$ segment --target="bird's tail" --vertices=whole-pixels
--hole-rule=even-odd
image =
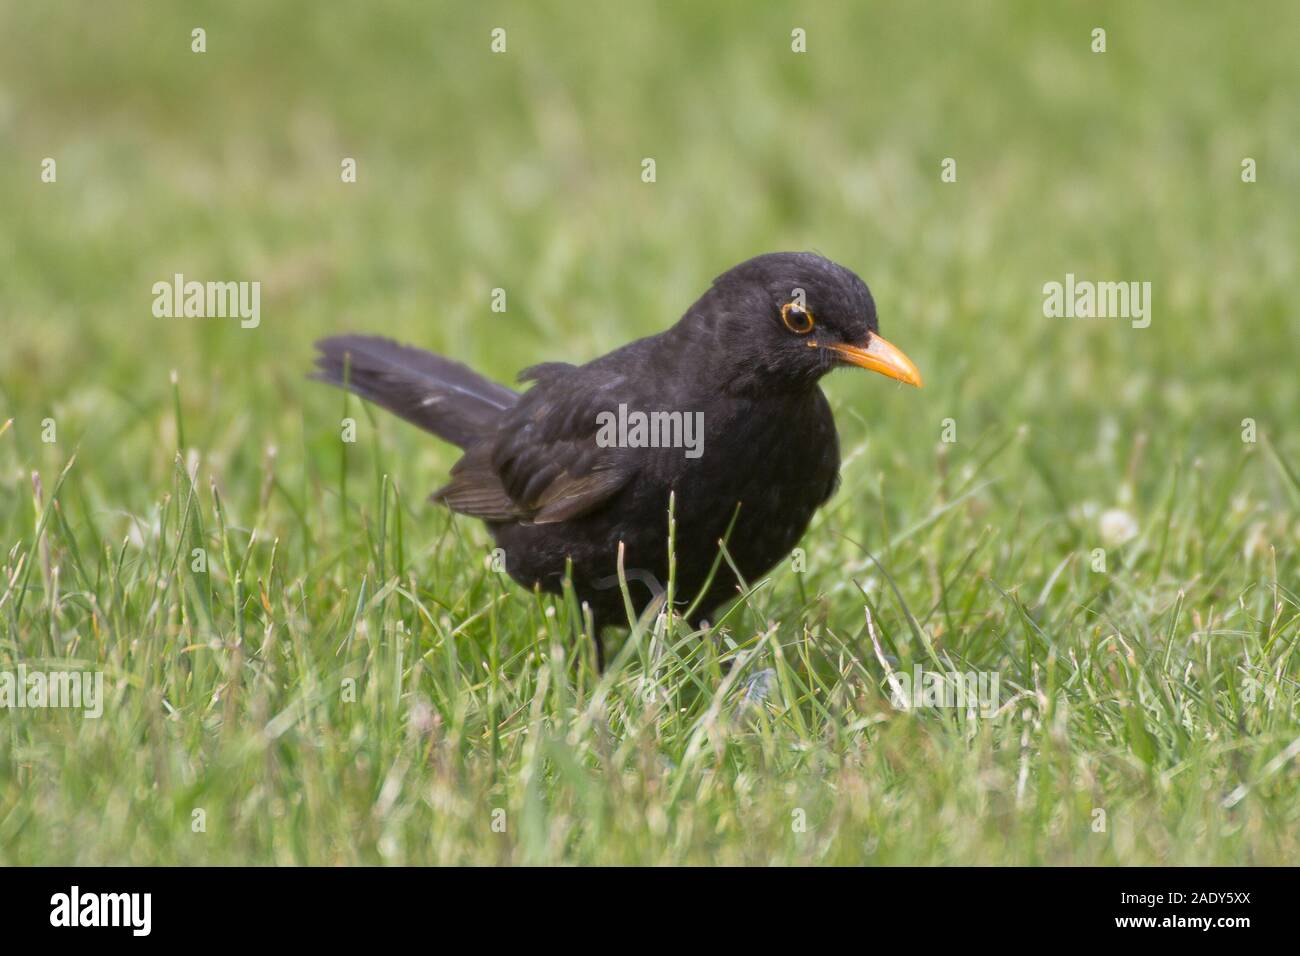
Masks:
[[[502,413],[518,401],[518,394],[449,359],[377,336],[343,335],[320,340],[315,343],[321,354],[316,357],[317,369],[311,378],[345,388],[389,410],[420,427],[464,449],[487,433]]]

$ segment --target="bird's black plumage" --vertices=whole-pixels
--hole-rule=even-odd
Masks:
[[[914,366],[878,335],[875,305],[865,284],[851,271],[813,253],[775,253],[754,258],[722,274],[673,327],[579,366],[553,362],[528,369],[519,377],[533,385],[519,394],[447,359],[375,337],[349,335],[320,340],[317,379],[344,386],[464,449],[447,485],[432,495],[454,511],[483,519],[505,556],[506,570],[521,584],[559,593],[570,560],[576,595],[590,607],[597,634],[626,615],[617,575],[617,548],[621,541],[633,599],[643,609],[668,574],[668,505],[674,495],[678,598],[692,602],[706,581],[730,525],[727,551],[745,580],[755,581],[789,553],[838,482],[839,452],[833,416],[817,381],[837,365],[859,365],[920,385]],[[601,427],[622,407],[633,412],[702,416],[702,443],[695,458],[682,447],[631,447],[601,439]],[[701,617],[738,592],[736,576],[724,561],[697,609]]]

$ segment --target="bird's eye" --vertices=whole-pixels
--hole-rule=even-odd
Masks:
[[[783,322],[788,329],[797,334],[803,335],[811,332],[814,326],[814,319],[811,312],[794,302],[782,306],[781,313]]]

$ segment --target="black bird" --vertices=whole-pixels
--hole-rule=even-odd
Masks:
[[[617,545],[624,543],[626,577],[649,586],[628,585],[639,612],[668,578],[668,513],[670,492],[675,495],[676,596],[691,603],[710,575],[729,527],[726,549],[744,580],[755,581],[790,552],[838,483],[839,451],[833,416],[818,381],[836,367],[858,366],[919,387],[922,378],[909,358],[877,334],[876,307],[867,285],[849,269],[811,253],[773,253],[753,258],[723,273],[673,327],[579,366],[557,361],[531,367],[518,375],[533,386],[520,394],[443,357],[377,337],[346,335],[320,340],[315,378],[349,389],[465,450],[446,485],[431,496],[454,511],[482,519],[505,556],[506,571],[523,586],[559,593],[570,561],[575,593],[591,612],[598,664],[603,667],[600,630],[627,617],[617,576]],[[724,561],[697,607],[694,624],[738,591],[736,577]]]

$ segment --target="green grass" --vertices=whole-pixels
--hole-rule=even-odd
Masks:
[[[0,711],[0,863],[1287,863],[1300,857],[1300,621],[1297,259],[1300,205],[1295,4],[815,4],[430,4],[396,1],[346,6],[229,2],[98,10],[76,3],[0,4],[0,424],[0,593],[0,668],[79,666],[104,671],[108,702],[99,720],[63,711]],[[667,325],[724,268],[759,251],[813,248],[859,271],[874,288],[884,333],[916,359],[928,383],[920,392],[847,372],[827,381],[844,448],[843,484],[803,541],[807,571],[779,566],[710,634],[654,619],[614,646],[617,661],[602,678],[569,636],[572,606],[526,593],[490,569],[485,530],[427,504],[455,450],[304,378],[315,336],[344,330],[377,331],[455,356],[504,381],[535,361],[588,358]],[[883,664],[998,673],[1005,704],[993,718],[891,706]],[[172,276],[262,281],[262,324],[152,317],[150,285]],[[1153,282],[1153,324],[1043,318],[1041,288],[1066,276]],[[1123,509],[1137,529],[1130,541],[1103,540],[1101,515]],[[487,52],[493,26],[508,28],[508,53]],[[339,183],[341,157],[358,158],[359,182]],[[792,27],[808,30],[808,55],[790,53]],[[192,27],[208,30],[208,53],[190,53]],[[1108,52],[1089,51],[1092,27],[1108,29]],[[957,158],[958,182],[940,183],[940,160]],[[58,183],[39,182],[45,156],[58,159]],[[344,414],[357,419],[357,443],[339,441]],[[863,605],[872,608],[883,653],[872,648]],[[1257,159],[1258,183],[1240,181],[1242,157]],[[490,311],[492,288],[508,290],[508,312]],[[657,183],[640,181],[642,158],[657,159]],[[190,570],[194,547],[211,556],[205,574]]]

